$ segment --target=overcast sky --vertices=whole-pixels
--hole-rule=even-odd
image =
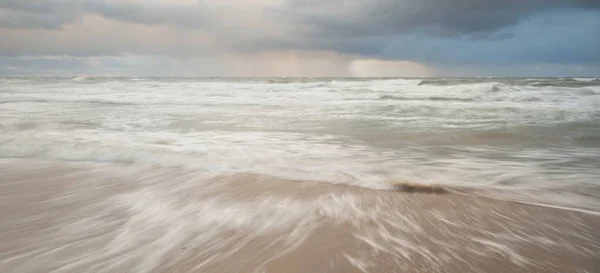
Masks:
[[[0,0],[0,75],[92,75],[137,76],[600,76],[600,0],[79,0]]]

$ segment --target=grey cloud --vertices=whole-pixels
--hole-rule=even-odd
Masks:
[[[191,7],[187,6],[183,6],[162,4],[154,4],[150,3],[144,4],[123,2],[107,1],[86,1],[84,7],[87,12],[94,14],[98,14],[106,18],[127,22],[151,25],[164,24],[187,28],[200,27],[208,22],[207,17],[210,9],[203,2],[199,2],[195,5]]]
[[[209,6],[200,1],[192,6],[187,6],[150,2],[145,3],[108,0],[104,1],[100,0],[51,0],[41,1],[19,0],[2,0],[0,4],[0,27],[9,28],[36,28],[55,29],[75,21],[85,14],[98,15],[115,20],[149,25],[164,24],[187,28],[196,28],[208,23],[207,17],[210,12]]]
[[[283,23],[288,23],[307,34],[342,38],[385,35],[427,30],[433,35],[442,35],[465,34],[474,35],[478,33],[494,31],[515,24],[532,13],[553,8],[600,8],[600,1],[593,0],[439,0],[285,0],[278,9],[271,8],[266,10],[265,14],[274,20]],[[244,10],[220,9],[223,7],[207,1],[198,1],[193,5],[181,5],[156,1],[140,2],[109,0],[48,0],[44,1],[20,0],[2,0],[0,4],[0,27],[19,28],[55,28],[74,21],[83,14],[94,14],[120,21],[151,25],[164,24],[187,28],[198,28],[228,17],[244,16]]]
[[[29,75],[52,76],[94,75],[147,76],[174,76],[178,73],[169,74],[169,71],[174,69],[174,59],[165,57],[124,56],[86,57],[62,56],[46,56],[0,57],[0,76],[16,76]]]
[[[31,38],[22,35],[0,47],[0,55],[45,54],[64,54],[86,56],[117,55],[127,53],[147,55],[186,56],[210,55],[215,52],[239,54],[273,50],[321,50],[386,59],[398,59],[429,63],[474,62],[493,62],[522,60],[554,62],[561,57],[564,63],[598,59],[589,58],[598,44],[598,39],[585,37],[577,42],[544,47],[541,51],[535,30],[513,38],[515,31],[534,16],[555,11],[560,18],[562,11],[600,10],[600,0],[326,0],[281,0],[280,4],[263,4],[246,1],[197,1],[184,5],[166,1],[94,0],[0,0],[0,28],[56,29],[90,14],[116,21],[146,25],[167,25],[174,27],[163,30],[163,34],[184,33],[159,42],[149,38],[145,44],[137,37],[129,38],[128,30],[135,37],[133,27],[120,31],[101,31],[87,35],[78,35],[67,42],[53,37],[62,37],[55,33],[47,34],[38,45],[27,44]],[[579,26],[568,26],[555,35],[576,40],[590,31],[566,35]],[[205,43],[191,39],[194,33],[202,33],[210,42]],[[544,33],[546,45],[554,36],[554,30]],[[597,17],[591,17],[591,22],[599,23]],[[93,28],[93,23],[78,27]],[[249,22],[260,22],[253,25],[245,25]],[[495,60],[488,56],[499,56]],[[510,41],[504,43],[494,41]]]
[[[404,59],[431,63],[446,62],[452,58],[463,61],[479,61],[466,58],[483,54],[505,53],[509,52],[516,59],[518,54],[511,52],[511,48],[523,51],[538,47],[545,48],[548,53],[544,57],[536,53],[533,61],[543,61],[554,62],[558,53],[568,54],[573,43],[562,49],[551,45],[536,44],[536,33],[532,32],[529,37],[520,36],[517,40],[513,37],[515,29],[529,23],[529,19],[549,14],[559,18],[563,14],[600,12],[600,1],[596,0],[438,0],[332,0],[328,1],[310,0],[288,0],[284,6],[273,12],[282,18],[287,18],[300,36],[304,37],[303,42],[289,47],[299,46],[303,48],[323,50],[332,50],[343,53],[362,55],[386,59]],[[585,26],[568,24],[571,28],[555,33],[555,37],[569,37],[581,39],[575,45],[583,43],[588,44],[598,39],[579,35],[564,35],[572,32],[579,33],[576,28]],[[281,43],[261,43],[256,47],[267,47],[287,44]],[[580,54],[589,60],[594,51],[587,50]],[[511,43],[489,43],[511,39]],[[483,62],[490,61],[490,56],[484,54]],[[461,45],[461,48],[447,48],[454,45]],[[523,44],[527,49],[519,49]],[[448,52],[456,55],[448,57]],[[600,23],[597,19],[595,25]],[[475,51],[472,55],[469,51]]]
[[[548,11],[600,10],[600,0],[427,0],[286,0],[283,5],[275,9],[270,9],[267,14],[276,21],[288,26],[288,31],[301,39],[268,39],[244,41],[238,44],[238,50],[303,49],[332,50],[338,52],[382,57],[380,53],[393,43],[416,34],[420,37],[431,37],[464,40],[475,42],[479,40],[500,40],[512,38],[514,27],[531,17]]]
[[[67,13],[77,9],[79,6],[78,1],[70,0],[4,0],[0,2],[0,8],[8,9],[16,11],[24,11],[39,14],[50,13],[63,12]]]
[[[36,74],[40,75],[45,74],[59,75],[64,73],[68,74],[88,68],[88,63],[85,59],[66,57],[40,58],[24,58],[0,57],[0,75],[25,75]]]
[[[64,0],[36,1],[24,0],[4,0],[0,2],[0,27],[9,28],[36,28],[55,29],[61,27],[62,25],[76,21],[80,17],[81,13],[80,7],[76,2]]]
[[[433,35],[479,34],[483,32],[492,32],[516,24],[522,19],[533,13],[555,8],[600,8],[600,1],[593,0],[451,0],[354,0],[350,1],[340,0],[328,1],[328,5],[320,5],[329,11],[318,8],[321,1],[311,0],[289,0],[284,8],[279,11],[296,20],[299,24],[307,26],[310,33],[321,36],[343,37],[391,35],[417,31],[427,31]]]

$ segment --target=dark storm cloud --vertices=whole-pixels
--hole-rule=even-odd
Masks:
[[[264,14],[277,22],[290,24],[298,29],[303,35],[343,39],[355,37],[364,37],[387,36],[425,30],[431,36],[442,36],[466,34],[476,38],[490,38],[487,34],[517,23],[534,13],[551,9],[600,9],[600,0],[415,0],[285,0],[279,7],[266,9]],[[184,5],[153,1],[139,2],[108,0],[50,0],[42,1],[20,0],[2,0],[0,4],[0,27],[15,28],[56,28],[76,20],[84,14],[92,14],[119,21],[151,25],[163,24],[186,28],[202,28],[208,23],[229,17],[244,16],[243,10],[234,12],[210,1],[198,1]],[[236,3],[228,3],[234,7]]]
[[[406,59],[429,63],[461,65],[459,64],[479,64],[492,63],[496,65],[509,65],[531,63],[578,64],[600,64],[600,55],[596,53],[600,45],[600,38],[597,34],[597,26],[600,21],[600,13],[594,12],[552,12],[547,12],[536,15],[518,25],[511,28],[509,36],[498,39],[484,39],[476,40],[447,37],[432,37],[421,34],[410,34],[393,37],[371,44],[368,48],[372,53],[385,59]],[[353,48],[352,46],[343,46],[347,49],[363,53],[366,47]]]
[[[260,54],[278,52],[331,52],[348,58],[411,61],[434,67],[456,67],[513,66],[528,67],[539,64],[551,64],[558,71],[564,67],[599,67],[600,61],[600,38],[597,28],[600,24],[600,0],[295,0],[177,0],[0,0],[0,56],[13,57],[42,55],[88,57],[133,55],[182,59],[216,55],[229,57],[238,55],[265,56]],[[8,65],[6,60],[0,67],[17,72],[40,61],[41,68],[50,61],[32,60]],[[124,61],[123,70],[132,65]],[[68,60],[59,63],[72,65]],[[99,64],[107,67],[107,61]]]
[[[482,62],[491,61],[520,61],[563,62],[576,61],[597,62],[599,56],[593,48],[599,44],[600,36],[593,34],[600,23],[600,0],[370,0],[286,0],[282,6],[268,11],[272,18],[289,23],[294,34],[303,38],[292,40],[261,40],[238,44],[239,50],[276,50],[281,49],[330,50],[342,53],[354,54],[386,59],[402,59],[432,63]],[[535,28],[540,28],[539,34]]]
[[[556,11],[552,10],[534,14],[514,26],[490,33],[485,37],[452,36],[446,35],[434,36],[427,33],[419,32],[390,35],[338,38],[329,38],[327,43],[316,43],[311,46],[318,47],[335,48],[337,51],[361,55],[373,56],[384,59],[395,59],[408,60],[436,64],[440,63],[457,65],[467,63],[472,64],[493,63],[499,65],[505,65],[521,63],[533,63],[537,62],[562,64],[573,63],[587,64],[592,63],[600,64],[600,55],[597,50],[600,46],[600,35],[598,35],[598,25],[600,25],[600,12],[594,11],[570,10]],[[315,39],[322,42],[328,38]]]
[[[596,53],[600,43],[597,27],[600,23],[600,0],[425,0],[356,0],[350,1],[338,0],[328,1],[323,5],[320,1],[290,0],[279,12],[294,21],[305,37],[302,48],[329,50],[378,58],[408,60],[433,64],[494,63],[505,65],[519,63],[600,63],[600,55]]]
[[[353,0],[349,1],[345,0],[322,1],[312,0],[288,0],[286,5],[280,12],[302,24],[310,27],[311,32],[320,36],[339,37],[391,35],[417,31],[427,31],[432,35],[475,34],[495,31],[516,24],[523,19],[534,13],[552,9],[600,9],[600,1],[596,0],[454,0]]]

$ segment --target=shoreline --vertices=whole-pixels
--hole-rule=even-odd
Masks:
[[[13,272],[190,272],[488,272],[594,272],[600,268],[600,221],[596,214],[453,193],[437,194],[384,191],[313,182],[295,182],[259,175],[209,175],[168,168],[136,168],[108,164],[53,162],[20,159],[0,161],[0,267]]]

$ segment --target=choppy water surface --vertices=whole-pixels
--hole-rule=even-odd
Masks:
[[[371,79],[233,79],[160,78],[1,78],[0,83],[0,157],[66,161],[107,162],[148,166],[176,167],[200,173],[255,173],[288,179],[347,184],[387,190],[394,181],[408,181],[475,189],[483,194],[504,198],[600,211],[600,81],[593,79],[552,78],[530,79],[485,78]]]

